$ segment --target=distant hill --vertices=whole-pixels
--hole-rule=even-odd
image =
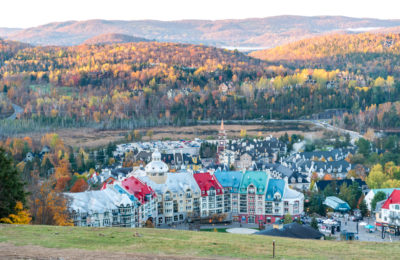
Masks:
[[[28,44],[17,42],[16,41],[4,40],[0,38],[0,66],[6,60],[11,58],[16,53],[20,50],[26,48],[31,46]]]
[[[7,37],[9,35],[23,30],[24,29],[16,28],[4,28],[0,27],[0,37]]]
[[[320,68],[367,72],[377,76],[384,76],[390,74],[394,74],[400,76],[400,34],[365,33],[359,34],[336,34],[321,36],[303,40],[266,50],[257,51],[250,53],[250,56],[272,62],[278,63],[295,68],[316,67]]]
[[[399,34],[400,32],[400,26],[396,26],[394,27],[382,28],[380,29],[371,31],[371,32],[376,33],[388,33],[386,34],[392,33]]]
[[[293,16],[274,16],[274,17],[233,20],[187,20],[173,21],[139,20],[135,21],[101,20],[75,21],[57,22],[13,32],[0,33],[0,36],[37,45],[78,45],[95,36],[112,33],[131,35],[148,39],[154,39],[158,41],[203,44],[221,47],[260,47],[269,48],[303,39],[327,34],[340,31],[347,32],[361,32],[378,28],[386,28],[400,26],[400,20],[385,20],[336,16],[317,16],[313,17]]]
[[[82,44],[87,44],[91,45],[96,44],[108,44],[123,43],[140,42],[144,42],[148,41],[147,39],[123,34],[113,33],[109,33],[111,34],[103,34],[96,36],[93,37],[83,42],[85,43]]]

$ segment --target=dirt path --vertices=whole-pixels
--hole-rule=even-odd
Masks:
[[[0,260],[16,259],[20,259],[61,260],[81,260],[83,259],[88,260],[111,259],[124,259],[147,260],[159,260],[163,259],[178,260],[188,260],[211,259],[229,259],[227,258],[204,258],[185,256],[174,256],[152,255],[130,252],[131,253],[123,252],[92,251],[77,249],[68,249],[46,248],[38,246],[27,245],[25,246],[17,246],[7,243],[0,243]]]

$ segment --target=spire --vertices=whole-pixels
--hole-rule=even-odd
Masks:
[[[222,118],[220,130],[223,131],[224,131],[224,122]]]

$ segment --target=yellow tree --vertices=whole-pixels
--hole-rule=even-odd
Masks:
[[[369,188],[372,189],[382,188],[383,184],[389,179],[387,175],[383,172],[383,169],[381,165],[379,164],[375,164],[377,165],[374,165],[371,171],[366,179],[366,182]]]
[[[23,208],[23,206],[22,202],[18,201],[16,204],[15,209],[16,214],[10,214],[8,217],[0,219],[0,222],[4,223],[13,224],[28,224],[30,223],[32,219],[29,212]]]

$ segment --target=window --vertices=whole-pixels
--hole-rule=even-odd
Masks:
[[[254,194],[255,193],[255,189],[253,185],[250,185],[248,189],[248,193],[250,194]]]
[[[265,213],[268,214],[272,214],[273,210],[272,209],[272,202],[266,202],[266,209]]]

